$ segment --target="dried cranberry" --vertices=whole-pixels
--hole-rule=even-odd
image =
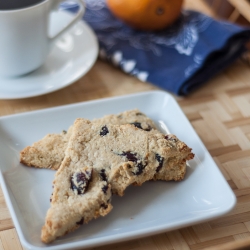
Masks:
[[[137,154],[135,153],[131,153],[131,151],[126,151],[128,152],[121,152],[123,153],[118,155],[125,156],[126,156],[126,158],[130,161],[135,162],[139,161],[138,160],[137,156],[136,158]]]
[[[105,193],[103,194],[107,194],[108,186],[109,185],[104,185],[102,188],[102,191]]]
[[[83,193],[87,190],[89,183],[89,182],[92,176],[92,171],[84,170],[83,171],[74,173],[71,177],[71,188],[75,193],[79,195],[80,194],[85,194]]]
[[[165,139],[168,140],[169,140],[175,143],[177,142],[177,139],[173,138],[174,137],[169,137],[169,135],[165,135]]]
[[[152,129],[151,126],[148,125],[148,128],[144,129],[142,128],[141,123],[137,122],[133,122],[135,123],[129,123],[131,124],[138,128],[146,131],[150,131]]]
[[[131,151],[126,151],[128,152],[121,152],[123,153],[118,155],[123,156],[127,156],[125,157],[129,160],[128,161],[134,162],[136,163],[135,166],[137,169],[137,171],[135,172],[131,172],[135,175],[139,175],[143,172],[144,168],[148,165],[146,164],[143,165],[141,161],[137,158],[137,153],[131,153]]]
[[[136,172],[131,172],[135,175],[139,175],[143,172],[144,168],[148,165],[147,164],[143,165],[141,161],[139,164],[138,162],[137,166],[136,164],[137,170]]]
[[[109,208],[108,207],[108,205],[104,203],[103,202],[100,206],[104,208],[105,209]]]
[[[144,129],[141,127],[141,123],[137,122],[133,122],[135,123],[129,123],[140,129]]]
[[[77,225],[81,225],[84,224],[84,218],[82,217],[80,221],[76,222]]]
[[[106,125],[102,127],[100,132],[100,136],[104,136],[109,133],[109,131]]]
[[[158,154],[156,154],[155,157],[156,159],[159,163],[158,167],[156,168],[156,172],[159,172],[163,166],[164,157],[162,157]]]
[[[103,181],[107,181],[107,176],[105,172],[105,169],[101,169],[100,175],[102,180]]]

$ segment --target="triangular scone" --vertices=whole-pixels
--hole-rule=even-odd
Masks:
[[[69,131],[64,131],[60,134],[49,134],[47,135],[39,141],[34,143],[34,144],[23,149],[20,153],[20,162],[26,165],[31,167],[42,168],[57,170],[60,166],[65,155],[65,151],[67,147],[69,139],[71,135],[72,126],[67,130]]]
[[[42,231],[41,238],[44,243],[49,243],[53,241],[57,238],[77,229],[82,224],[87,223],[91,220],[100,216],[104,216],[110,212],[112,208],[111,201],[111,196],[112,196],[110,183],[109,185],[106,179],[102,176],[100,172],[95,169],[88,167],[82,167],[84,163],[83,159],[76,161],[72,157],[71,150],[69,150],[65,157],[60,169],[57,171],[54,183],[54,188],[51,200],[51,206],[46,215],[45,225],[43,226]]]
[[[79,118],[74,122],[73,133],[70,139],[67,151],[70,151],[72,159],[80,160],[84,160],[84,164],[93,166],[96,169],[105,173],[114,193],[122,195],[127,186],[133,183],[140,185],[147,180],[154,179],[155,174],[161,176],[162,170],[170,172],[168,176],[173,176],[173,179],[178,180],[184,177],[177,173],[182,172],[183,164],[188,160],[193,158],[193,154],[188,146],[179,140],[173,135],[165,135],[159,132],[149,133],[132,125],[105,125]]]
[[[34,144],[23,149],[20,153],[20,162],[28,166],[33,167],[40,168],[44,168],[56,170],[58,169],[64,157],[66,148],[71,134],[71,126],[68,131],[64,131],[60,134],[51,134],[47,135],[39,141],[34,143]],[[108,115],[103,117],[99,119],[95,119],[94,122],[102,124],[115,124],[119,125],[126,124],[131,124],[144,130],[149,131],[152,129],[156,129],[154,122],[144,114],[137,109],[133,109],[135,110],[126,111],[117,115]]]
[[[48,243],[63,235],[68,232],[72,231],[78,227],[79,221],[87,222],[100,214],[104,215],[109,212],[111,208],[110,202],[111,191],[119,195],[123,195],[124,190],[132,183],[139,185],[148,180],[153,179],[155,174],[160,172],[161,168],[165,168],[171,171],[180,171],[179,166],[187,160],[193,157],[191,150],[184,143],[182,148],[177,148],[175,142],[173,143],[174,136],[171,138],[160,133],[149,133],[132,125],[104,125],[83,119],[77,119],[74,124],[72,133],[65,154],[65,158],[55,176],[51,207],[48,211],[45,224],[42,230],[42,241]],[[93,176],[88,188],[82,184],[86,190],[84,194],[79,193],[74,190],[73,186],[78,186],[71,182],[77,178],[77,173],[87,171],[89,174],[89,169],[82,169],[82,166],[92,166]],[[177,167],[167,163],[176,157]]]
[[[20,161],[28,166],[32,166],[40,168],[48,168],[57,170],[59,167],[64,157],[64,153],[68,143],[71,133],[71,126],[67,133],[65,130],[62,134],[50,134],[46,136],[41,140],[35,143],[30,147],[26,147],[20,154]],[[156,180],[181,180],[184,178],[186,170],[186,165],[185,161],[192,158],[189,153],[189,148],[175,136],[169,135],[169,140],[171,145],[177,149],[180,153],[180,157],[173,158],[168,160],[168,166],[164,165],[160,166],[153,179]],[[92,121],[98,126],[102,126],[106,124],[131,124],[138,128],[148,132],[153,135],[162,134],[157,131],[155,126],[152,120],[142,113],[137,109],[129,111],[126,111],[118,115],[107,115],[102,118]],[[187,147],[187,150],[183,150],[181,149]]]

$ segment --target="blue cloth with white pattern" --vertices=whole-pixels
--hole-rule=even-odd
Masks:
[[[135,30],[114,17],[107,7],[104,0],[85,0],[86,6],[86,12],[83,19],[92,27],[98,37],[100,49],[100,58],[107,60],[127,73],[132,75],[143,81],[147,81],[161,88],[171,92],[177,95],[187,95],[202,85],[221,70],[225,68],[238,58],[245,50],[245,43],[250,37],[250,29],[246,28],[224,21],[218,21],[198,12],[187,10],[183,10],[179,19],[170,27],[158,32],[148,32]],[[62,8],[74,12],[77,10],[77,5],[73,3],[70,2],[62,4]]]

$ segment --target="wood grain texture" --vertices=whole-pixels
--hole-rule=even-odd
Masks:
[[[243,0],[239,1],[235,0],[228,0],[228,2],[229,2],[235,7],[237,11],[241,14],[250,22],[250,4],[248,0]]]
[[[237,197],[237,204],[234,210],[224,216],[217,219],[177,230],[149,237],[111,245],[91,248],[97,250],[114,249],[125,250],[131,249],[142,250],[190,250],[208,249],[212,250],[227,249],[250,249],[245,247],[250,245],[250,79],[250,68],[243,62],[239,60],[226,70],[215,77],[194,93],[185,98],[175,97],[193,126],[215,161]],[[38,97],[16,100],[0,100],[0,116],[7,115],[57,106],[101,98],[151,90],[157,88],[149,83],[144,83],[101,61],[97,61],[89,73],[72,85],[56,92]],[[0,192],[0,249],[22,249],[8,210],[6,206],[2,192]],[[194,9],[203,11],[207,14],[213,14],[207,5],[200,0],[186,0],[185,5]]]

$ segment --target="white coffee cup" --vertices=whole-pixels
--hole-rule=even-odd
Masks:
[[[49,19],[51,11],[52,11],[58,8],[60,3],[66,0],[30,0],[25,2],[31,2],[36,4],[26,7],[15,8],[15,1],[11,0],[14,2],[12,10],[12,5],[5,8],[5,5],[0,6],[0,77],[15,77],[23,75],[33,71],[41,66],[45,61],[51,47],[57,38],[67,31],[72,26],[79,20],[82,18],[85,10],[85,6],[81,0],[73,0],[79,4],[79,9],[72,21],[57,34],[53,37],[49,37]],[[16,3],[21,2],[20,0],[16,0]],[[20,6],[20,4],[16,4],[16,6]],[[6,3],[10,0],[6,0]]]

